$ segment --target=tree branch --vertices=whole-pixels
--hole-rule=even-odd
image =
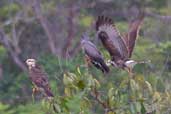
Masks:
[[[167,22],[171,22],[171,16],[166,16],[160,15],[150,12],[146,11],[145,14],[145,16],[154,18]]]
[[[93,88],[92,93],[92,95],[95,99],[104,109],[105,114],[108,114],[109,111],[114,111],[108,104],[107,102],[103,101],[102,101],[100,93],[98,92],[96,88]]]
[[[74,10],[75,12],[73,5],[72,3],[69,9],[68,7],[68,16],[67,20],[68,22],[68,26],[67,35],[68,33],[66,43],[64,45],[62,53],[63,57],[67,58],[65,57],[67,56],[70,46],[71,48],[73,37],[74,39],[74,18],[75,14]]]
[[[53,29],[51,28],[50,24],[47,19],[47,18],[44,17],[41,11],[40,0],[32,0],[33,3],[32,4],[33,10],[37,18],[40,22],[42,26],[45,31],[46,34],[48,38],[48,41],[51,52],[55,55],[57,55],[56,50],[55,44],[53,39],[55,38],[55,34]]]
[[[98,103],[102,105],[102,107],[106,109],[107,108],[107,104],[101,100],[101,97],[99,93],[96,89],[97,88],[94,88],[92,96],[93,96]]]
[[[3,30],[3,29],[0,28],[0,41],[7,50],[8,54],[9,53],[13,60],[19,68],[23,71],[27,71],[27,69],[23,62],[21,60],[18,55],[15,51],[14,49],[13,51],[13,49],[8,39],[10,39],[8,37]]]
[[[81,49],[81,45],[79,41],[75,46],[69,53],[72,58],[77,52],[79,52]]]

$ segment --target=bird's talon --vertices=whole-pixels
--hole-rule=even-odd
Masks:
[[[32,92],[34,94],[40,91],[39,90],[37,87],[33,87]]]

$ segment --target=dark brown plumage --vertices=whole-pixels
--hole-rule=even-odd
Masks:
[[[87,35],[83,35],[82,37],[81,44],[82,47],[85,52],[86,55],[89,60],[95,67],[99,69],[104,73],[110,72],[109,71],[110,69],[109,68],[106,64],[103,58],[101,53],[100,52],[93,43],[89,41],[89,37]]]
[[[124,40],[127,46],[127,47],[129,54],[128,54],[130,59],[131,55],[132,57],[132,53],[135,46],[136,40],[138,37],[139,32],[141,23],[143,22],[144,14],[141,14],[138,18],[138,19],[131,21],[129,25],[128,34],[127,32],[124,36]]]
[[[29,77],[33,83],[34,84],[40,89],[42,89],[47,96],[49,97],[53,97],[53,93],[51,91],[48,80],[48,77],[44,70],[38,65],[34,59],[27,59],[27,60],[26,62],[29,68]]]
[[[119,32],[116,28],[113,22],[110,20],[113,20],[107,17],[101,16],[100,16],[96,22],[96,30],[98,30],[97,33],[98,36],[104,46],[108,51],[111,56],[112,60],[113,61],[115,62],[117,66],[121,67],[125,67],[122,65],[124,65],[122,61],[128,58],[128,51],[126,46]]]
[[[114,24],[111,18],[106,17],[102,16],[99,16],[96,22],[96,29],[98,38],[100,39],[103,45],[108,51],[111,57],[112,62],[115,64],[112,64],[116,67],[123,68],[123,69],[128,68],[131,66],[132,68],[132,63],[136,64],[135,63],[135,61],[131,60],[130,62],[129,60],[132,54],[135,44],[136,38],[137,40],[137,36],[139,29],[139,27],[143,19],[143,16],[139,19],[135,21],[133,21],[130,25],[128,32],[125,36],[125,38],[122,37],[117,29]]]

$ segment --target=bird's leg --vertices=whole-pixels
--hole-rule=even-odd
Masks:
[[[91,65],[91,59],[86,55],[84,59],[85,61],[86,71],[89,72],[89,69],[88,69]]]
[[[91,60],[86,54],[85,58],[85,62],[87,67],[91,66]]]
[[[36,86],[35,85],[32,89],[32,93],[34,96],[34,94],[39,92],[40,91],[38,87]]]
[[[34,103],[34,97],[35,93],[39,92],[39,88],[38,87],[34,85],[32,89],[32,99]]]
[[[131,68],[129,68],[129,73],[131,74],[129,74],[132,79],[134,74],[133,73],[133,69]]]
[[[125,69],[128,73],[130,78],[134,77],[133,76],[132,68],[126,67]]]

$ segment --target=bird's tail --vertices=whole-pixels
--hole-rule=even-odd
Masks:
[[[50,88],[49,87],[45,87],[44,89],[47,96],[50,97],[54,97],[54,96]]]

